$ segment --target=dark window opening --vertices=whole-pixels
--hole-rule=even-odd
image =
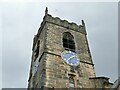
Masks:
[[[75,70],[74,66],[70,66],[70,72],[76,73],[75,72]]]
[[[39,53],[40,44],[40,40],[38,40],[37,44],[37,48],[35,52],[35,56],[38,57]]]
[[[73,34],[72,36],[69,32],[65,32],[63,35],[63,47],[67,50],[69,50],[75,52],[75,44]]]

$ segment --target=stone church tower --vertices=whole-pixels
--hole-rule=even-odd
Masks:
[[[96,77],[94,67],[88,43],[86,35],[87,35],[84,21],[82,19],[82,25],[78,25],[74,23],[69,23],[69,22],[65,20],[61,20],[60,18],[56,17],[52,17],[52,16],[48,14],[48,11],[46,7],[45,15],[42,22],[37,34],[34,36],[32,52],[32,57],[30,70],[28,84],[28,89],[35,88],[43,88],[41,89],[50,88],[69,88],[69,90],[73,90],[73,88],[108,88],[112,86],[111,82],[110,84],[109,82],[109,78],[105,77]]]

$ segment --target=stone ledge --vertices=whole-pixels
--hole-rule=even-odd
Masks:
[[[93,77],[88,79],[107,79],[108,80],[110,78],[102,76],[100,77]]]

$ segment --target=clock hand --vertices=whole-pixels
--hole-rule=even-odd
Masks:
[[[67,59],[68,62],[70,59],[76,57],[74,56],[76,55],[72,56],[71,57]]]

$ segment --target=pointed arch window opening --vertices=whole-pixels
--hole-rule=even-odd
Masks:
[[[69,90],[74,90],[75,88],[74,80],[73,77],[69,77]]]
[[[74,38],[72,34],[68,32],[65,32],[63,35],[63,47],[67,50],[69,50],[75,52],[75,45]]]

